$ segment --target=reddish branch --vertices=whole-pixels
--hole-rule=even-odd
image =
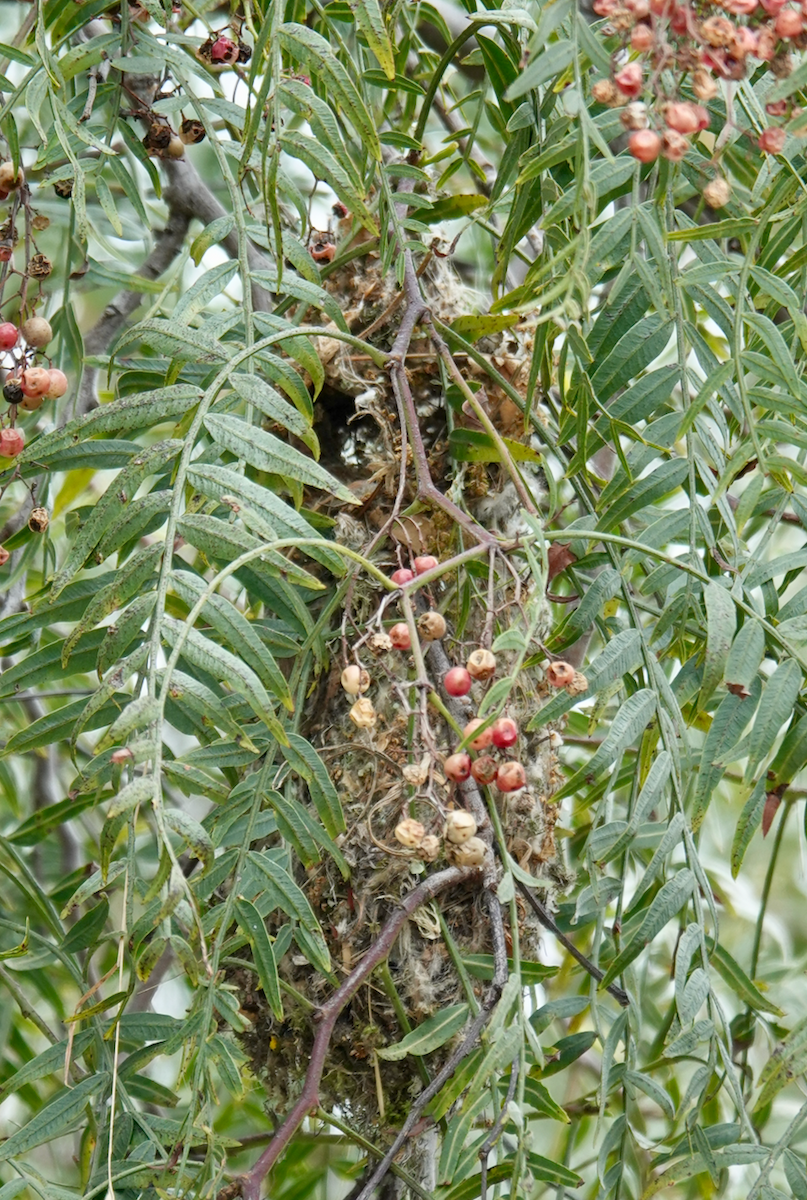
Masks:
[[[338,1017],[362,984],[377,966],[387,958],[405,921],[423,904],[447,889],[479,877],[478,869],[453,867],[430,876],[404,898],[400,906],[391,914],[375,942],[327,1003],[319,1011],[318,1026],[301,1095],[252,1169],[240,1178],[242,1200],[259,1200],[261,1184],[308,1114],[317,1108],[319,1101],[319,1085],[325,1065],[331,1039]]]

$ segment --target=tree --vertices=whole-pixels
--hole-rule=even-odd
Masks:
[[[53,1],[3,15],[1,333],[6,411],[0,432],[2,793],[0,957],[3,1116],[0,1197],[273,1196],[473,1200],[492,1196],[806,1198],[802,883],[794,828],[807,756],[805,700],[807,347],[802,115],[803,15],[776,0],[676,7],[670,0],[597,0],[588,14],[561,0],[541,6],[290,2],[237,6]]]

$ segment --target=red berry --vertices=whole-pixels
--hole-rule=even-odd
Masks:
[[[614,81],[621,92],[625,95],[633,97],[637,96],[642,88],[642,66],[637,62],[632,62],[625,65],[614,77]]]
[[[482,718],[474,718],[466,724],[463,730],[463,738],[466,739],[470,738],[470,746],[473,750],[478,751],[486,749],[492,745],[492,731],[490,726],[476,737],[472,736],[475,732],[483,723]]]
[[[471,757],[466,753],[460,752],[447,757],[444,763],[444,771],[447,778],[456,782],[462,782],[470,778],[472,767]]]
[[[519,737],[518,727],[515,721],[511,718],[503,717],[494,722],[491,728],[493,744],[500,749],[505,749],[510,747],[515,744]]]
[[[7,458],[12,458],[17,456],[22,450],[24,446],[24,436],[20,430],[8,428],[0,431],[0,456]]]
[[[446,691],[450,696],[458,697],[466,695],[470,691],[472,684],[472,679],[470,674],[465,667],[454,667],[449,670],[444,677],[443,683]]]
[[[214,42],[210,49],[210,57],[213,62],[223,62],[232,63],[236,61],[238,53],[238,48],[232,40],[222,35]]]
[[[398,586],[402,586],[415,578],[414,573],[410,570],[406,568],[398,568],[390,577],[391,581]]]
[[[407,650],[411,648],[411,637],[409,629],[406,623],[400,622],[393,626],[389,631],[389,636],[394,648],[401,650]]]
[[[652,30],[647,24],[637,24],[632,31],[631,36],[631,48],[640,53],[647,52],[653,46],[655,38]]]
[[[50,375],[47,369],[40,367],[31,367],[24,371],[20,378],[20,385],[25,396],[32,398],[42,397],[47,393],[51,385]]]
[[[0,243],[0,262],[5,262],[10,261],[12,254],[12,246],[6,243]]]
[[[784,147],[786,136],[785,129],[776,127],[769,127],[763,131],[759,138],[758,143],[760,149],[767,153],[774,154],[779,154]]]
[[[503,792],[513,792],[525,786],[526,782],[526,776],[523,766],[517,761],[508,761],[499,767],[496,777],[496,787]]]
[[[438,566],[438,559],[430,555],[415,557],[414,564],[415,572],[420,575]]]
[[[670,128],[682,134],[690,134],[696,132],[700,126],[700,118],[697,110],[699,106],[686,102],[677,102],[666,105],[664,112],[665,121]]]
[[[628,150],[633,157],[644,163],[650,163],[657,159],[661,150],[662,142],[658,134],[651,130],[646,129],[633,132],[628,139]]]
[[[473,763],[471,769],[472,776],[476,782],[484,785],[488,785],[493,782],[496,777],[499,765],[495,759],[489,756],[485,755],[476,759]]]
[[[12,322],[5,322],[0,325],[0,350],[9,350],[16,346],[19,336],[19,330]]]

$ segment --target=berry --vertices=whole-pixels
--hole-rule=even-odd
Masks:
[[[482,755],[473,762],[471,770],[471,775],[476,782],[485,785],[491,784],[495,779],[498,769],[498,764],[496,760],[488,755]]]
[[[0,456],[7,458],[12,458],[17,456],[22,450],[24,446],[24,436],[20,430],[10,428],[0,430]]]
[[[452,858],[454,863],[459,866],[480,866],[484,861],[486,850],[485,843],[479,837],[471,837],[467,842],[452,847]]]
[[[440,839],[434,835],[426,835],[416,849],[417,857],[428,862],[435,861],[439,856],[442,846]]]
[[[508,761],[499,767],[496,777],[496,787],[503,792],[513,792],[525,786],[526,782],[526,776],[523,766],[517,761]]]
[[[496,658],[490,650],[484,649],[478,649],[469,656],[467,663],[467,670],[474,680],[485,681],[492,677],[496,669]]]
[[[0,262],[7,262],[11,260],[13,251],[11,244],[7,242],[0,242]]]
[[[165,150],[165,154],[170,158],[175,160],[184,158],[185,144],[179,136],[173,136],[169,142]]]
[[[50,379],[50,385],[44,397],[49,400],[61,398],[66,392],[69,385],[67,377],[59,368],[52,368],[47,371]]]
[[[494,722],[491,728],[493,743],[497,748],[504,749],[508,748],[515,744],[519,736],[517,723],[512,719],[507,717],[503,717]]]
[[[449,670],[444,677],[443,682],[444,687],[449,696],[460,697],[466,695],[470,691],[472,684],[472,679],[470,674],[466,668],[462,667],[454,667]]]
[[[397,825],[394,832],[397,840],[405,847],[411,849],[415,849],[421,845],[425,836],[425,828],[421,823],[411,818],[406,818]]]
[[[462,782],[468,779],[471,775],[472,763],[469,755],[464,752],[459,752],[449,756],[444,763],[444,771],[447,778],[454,782]]]
[[[8,561],[10,557],[10,553],[4,546],[0,545],[0,566],[5,565]]]
[[[759,138],[758,143],[760,149],[766,153],[773,154],[779,154],[783,150],[786,138],[786,134],[784,129],[776,127],[769,127],[763,131]]]
[[[710,208],[715,209],[725,206],[730,198],[731,194],[731,188],[728,180],[722,177],[718,176],[703,188],[703,197],[705,202]]]
[[[662,155],[667,159],[674,162],[681,161],[685,155],[689,145],[687,138],[683,135],[672,129],[667,129],[664,133],[663,138]]]
[[[471,814],[463,810],[449,812],[445,825],[444,833],[446,840],[455,845],[460,845],[466,842],[477,833],[477,822]]]
[[[650,163],[656,160],[661,152],[662,142],[658,134],[648,129],[633,132],[628,139],[628,150],[633,157],[644,163]]]
[[[238,47],[231,39],[221,34],[212,45],[209,52],[211,61],[220,64],[232,64],[237,60],[238,54]]]
[[[47,510],[42,507],[36,507],[31,512],[28,521],[28,526],[31,531],[37,533],[41,533],[46,531],[49,525],[49,516]]]
[[[3,394],[5,399],[9,404],[16,405],[20,404],[24,398],[24,394],[17,379],[10,379],[3,385]]]
[[[362,697],[356,701],[349,711],[350,718],[358,728],[373,728],[376,722],[376,714],[372,702],[367,698]]]
[[[131,749],[124,747],[115,750],[110,757],[110,761],[117,765],[134,760],[134,755]]]
[[[15,174],[12,162],[4,162],[0,164],[0,189],[7,192],[17,189],[24,183],[25,177],[21,166],[18,167]]]
[[[636,62],[627,63],[614,77],[614,81],[618,89],[625,95],[635,97],[639,94],[642,88],[642,66]]]
[[[654,35],[651,28],[645,24],[638,24],[633,29],[631,35],[631,48],[639,53],[643,53],[649,50],[654,44]]]
[[[432,610],[421,615],[418,621],[418,629],[421,636],[425,641],[434,641],[442,639],[445,636],[447,629],[445,618],[438,612]]]
[[[370,677],[367,671],[352,663],[344,669],[341,674],[341,684],[346,693],[356,695],[367,690],[370,685]]]
[[[398,568],[390,577],[391,581],[395,584],[400,587],[414,579],[414,572],[406,568]]]
[[[486,749],[492,745],[492,732],[490,727],[486,728],[482,733],[475,737],[472,736],[475,732],[483,723],[482,718],[474,718],[466,724],[463,730],[463,739],[471,739],[469,743],[472,750],[478,751]]]
[[[430,555],[416,557],[414,561],[415,574],[420,575],[438,566],[438,559]]]
[[[53,332],[50,323],[43,317],[31,317],[21,324],[20,331],[27,344],[34,348],[42,348],[50,342],[53,336]]]
[[[180,127],[179,137],[183,144],[195,144],[202,141],[206,137],[206,132],[203,124],[197,119],[189,118],[191,119],[184,119]]]
[[[389,636],[394,648],[401,650],[408,650],[411,646],[411,635],[408,627],[405,623],[401,622],[393,626],[389,631]]]
[[[664,119],[670,128],[682,134],[690,134],[696,132],[700,126],[700,121],[696,106],[692,104],[683,102],[667,104],[664,110]]]
[[[568,686],[574,680],[575,669],[571,664],[562,661],[551,663],[546,670],[546,677],[551,686],[559,688]]]
[[[31,367],[24,371],[20,378],[20,385],[25,396],[31,398],[44,397],[48,391],[51,385],[50,375],[47,369],[40,367]]]
[[[336,254],[336,246],[329,240],[320,239],[309,246],[309,253],[315,262],[321,262],[327,264],[333,261]]]
[[[29,397],[24,395],[18,406],[26,412],[33,412],[42,407],[45,397],[41,395]]]
[[[620,102],[621,97],[618,90],[611,80],[602,79],[597,81],[592,85],[591,92],[592,98],[597,102],[605,105],[612,106]]]
[[[18,342],[19,334],[18,328],[12,322],[5,322],[0,325],[0,350],[9,350],[14,348]]]

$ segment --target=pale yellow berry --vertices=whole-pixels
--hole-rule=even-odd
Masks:
[[[350,710],[349,715],[352,721],[360,728],[373,728],[376,722],[376,715],[374,707],[372,703],[369,699],[362,697],[354,703]]]
[[[395,837],[403,846],[409,849],[415,849],[421,846],[424,840],[425,834],[425,828],[421,823],[411,818],[405,818],[395,827]]]
[[[447,840],[455,845],[460,845],[465,843],[477,833],[477,824],[472,814],[463,810],[449,812],[446,820],[444,832]]]

